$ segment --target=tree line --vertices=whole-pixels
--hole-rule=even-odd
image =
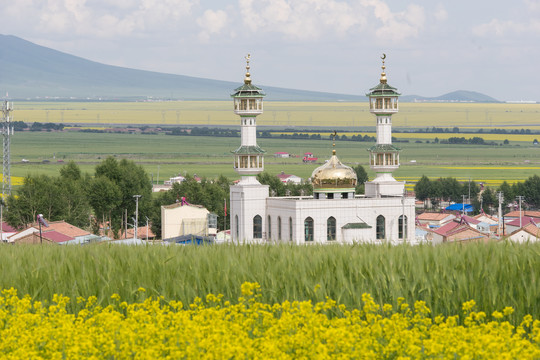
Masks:
[[[536,209],[540,208],[540,177],[536,175],[530,177],[523,182],[517,182],[510,185],[506,180],[498,188],[482,187],[474,181],[458,182],[457,179],[450,177],[431,180],[424,174],[414,187],[417,199],[425,202],[429,200],[434,207],[438,207],[442,201],[461,203],[464,196],[471,201],[476,213],[483,209],[488,212],[497,208],[499,204],[498,193],[502,191],[503,199],[502,206],[505,208],[510,204],[514,202],[518,196],[523,196],[524,201],[521,206],[525,209]]]
[[[97,234],[104,225],[114,237],[118,237],[125,231],[126,213],[128,225],[133,226],[136,206],[134,195],[140,195],[138,206],[139,226],[145,225],[148,219],[156,236],[161,237],[161,206],[174,204],[185,198],[188,203],[201,205],[218,215],[218,229],[228,229],[229,218],[225,214],[225,201],[230,209],[229,194],[229,187],[232,181],[222,175],[215,179],[202,178],[199,182],[192,175],[186,175],[183,183],[175,183],[169,191],[152,194],[152,183],[146,171],[140,166],[129,160],[123,159],[119,161],[114,157],[110,156],[97,165],[93,175],[82,173],[78,165],[72,160],[61,168],[59,176],[37,175],[27,175],[15,194],[10,195],[6,200],[7,209],[4,216],[9,225],[21,229],[35,221],[38,214],[42,214],[49,221],[64,220],[69,223]],[[310,196],[313,191],[310,182],[302,182],[301,184],[283,183],[278,177],[267,172],[257,175],[259,182],[269,186],[270,196]],[[364,183],[368,178],[363,166],[359,165],[354,168],[358,177],[357,193],[364,193]]]

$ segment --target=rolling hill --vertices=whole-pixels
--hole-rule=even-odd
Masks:
[[[239,83],[139,70],[102,64],[41,46],[14,36],[0,34],[0,76],[0,94],[8,92],[11,99],[60,99],[93,100],[97,99],[112,100],[131,100],[153,98],[189,100],[228,100],[230,92],[241,84]],[[367,101],[365,96],[319,92],[272,87],[261,85],[268,94],[266,100],[317,101]],[[434,98],[415,96],[402,96],[401,101],[451,101],[496,102],[494,98],[479,93],[467,91],[458,91]]]

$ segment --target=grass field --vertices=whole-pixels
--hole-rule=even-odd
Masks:
[[[221,101],[173,101],[169,102],[15,102],[14,120],[29,122],[50,122],[68,124],[96,124],[99,128],[111,124],[137,125],[135,124],[176,126],[185,125],[237,126],[239,121],[233,110],[232,102]],[[393,126],[399,128],[454,127],[478,129],[483,128],[488,132],[490,128],[521,129],[540,130],[540,104],[487,104],[465,103],[400,103],[400,112],[393,116]],[[369,111],[367,103],[331,102],[268,102],[265,103],[265,111],[258,119],[258,126],[301,127],[328,127],[330,122],[334,127],[345,128],[375,127],[374,116]]]
[[[130,159],[143,166],[156,182],[159,178],[160,183],[174,175],[186,173],[215,178],[222,174],[232,179],[240,178],[232,168],[232,151],[239,146],[240,138],[235,138],[126,134],[58,132],[16,132],[11,141],[12,147],[11,152],[12,160],[11,171],[14,186],[17,177],[39,173],[57,176],[62,165],[71,159],[80,165],[82,171],[93,174],[95,166],[109,155]],[[397,143],[402,148],[401,159],[402,166],[394,173],[396,178],[407,181],[410,189],[423,174],[432,178],[451,176],[464,181],[472,180],[496,186],[505,180],[510,182],[522,181],[540,171],[540,149],[527,142],[513,142],[508,146],[485,146],[412,143]],[[269,173],[277,174],[282,171],[305,178],[309,177],[314,169],[331,156],[332,141],[317,140],[259,139],[259,143],[266,151],[265,168]],[[367,148],[373,143],[343,141],[336,141],[338,157],[348,165],[362,164],[372,179],[375,174],[369,169]],[[306,152],[313,152],[319,159],[317,164],[303,164],[301,158],[273,158],[273,152],[284,151],[301,156]],[[22,163],[21,159],[27,159],[31,163]],[[49,159],[49,163],[42,162]]]
[[[540,315],[540,287],[535,285],[540,275],[540,244],[491,243],[483,244],[432,246],[329,245],[315,246],[264,245],[246,246],[223,245],[213,246],[126,246],[101,244],[85,246],[0,246],[0,289],[14,287],[21,294],[28,294],[36,300],[52,299],[54,293],[62,294],[72,298],[96,296],[99,305],[107,305],[112,301],[111,297],[115,292],[125,301],[132,302],[138,299],[140,286],[146,290],[146,295],[163,296],[167,300],[176,300],[188,305],[196,298],[211,293],[224,295],[224,300],[235,300],[240,296],[239,287],[245,281],[258,282],[263,289],[262,300],[268,303],[296,300],[324,301],[327,296],[350,308],[359,308],[363,293],[370,293],[378,304],[396,304],[400,296],[411,304],[422,299],[434,314],[450,315],[460,313],[462,303],[474,299],[481,310],[489,314],[508,305],[515,309],[514,320],[529,314],[538,319]],[[72,311],[77,310],[78,304],[74,302],[68,305]]]

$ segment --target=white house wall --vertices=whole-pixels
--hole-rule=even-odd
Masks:
[[[272,197],[267,199],[267,216],[263,219],[264,223],[270,215],[272,227],[272,238],[268,240],[280,241],[289,241],[289,216],[293,221],[293,241],[297,244],[304,244],[304,220],[309,216],[314,220],[314,243],[327,243],[327,219],[332,216],[336,219],[336,242],[382,242],[376,240],[376,217],[383,214],[386,221],[386,240],[396,244],[402,242],[398,237],[398,219],[403,213],[403,207],[407,218],[407,230],[406,239],[414,240],[415,225],[414,198],[405,198],[405,207],[402,206],[401,198],[361,198],[328,200],[314,199],[310,197]],[[355,229],[354,234],[359,237],[352,238],[351,231],[342,231],[343,226],[349,223],[359,223],[364,222],[369,225],[371,229]],[[278,215],[282,221],[282,239],[278,239]]]

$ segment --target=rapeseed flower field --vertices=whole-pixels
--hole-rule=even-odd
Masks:
[[[188,307],[178,301],[167,301],[162,297],[146,297],[146,289],[137,289],[138,302],[127,303],[117,294],[112,295],[110,304],[105,307],[98,305],[96,296],[73,299],[56,294],[50,304],[34,300],[28,295],[19,297],[15,289],[3,290],[0,295],[0,359],[40,358],[53,359],[182,359],[216,358],[221,359],[290,359],[294,358],[317,359],[335,358],[340,359],[540,359],[540,321],[527,314],[516,327],[506,320],[513,312],[513,308],[507,307],[489,314],[477,310],[473,300],[464,303],[460,314],[432,317],[431,311],[422,300],[410,305],[399,299],[395,308],[391,305],[377,305],[370,294],[363,294],[361,307],[352,309],[329,299],[319,302],[287,300],[280,303],[271,304],[262,302],[259,283],[244,282],[241,287],[241,296],[236,302],[224,301],[222,295],[208,294],[204,299],[196,298]],[[84,306],[76,313],[69,313],[65,307],[72,300]]]

